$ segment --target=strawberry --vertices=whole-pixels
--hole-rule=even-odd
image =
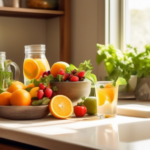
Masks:
[[[44,95],[44,91],[42,90],[38,90],[37,95],[38,99],[42,99]]]
[[[75,76],[72,76],[70,79],[71,82],[75,82],[79,81],[79,77]]]
[[[58,74],[63,75],[65,74],[65,71],[62,69],[60,69],[58,73]]]
[[[78,74],[79,79],[80,78],[83,78],[85,75],[85,71],[80,71]]]
[[[44,94],[47,98],[51,98],[53,92],[52,89],[48,88],[46,88],[44,92]]]
[[[49,75],[47,71],[43,72],[42,76],[43,78]]]
[[[40,83],[39,86],[40,89],[43,90],[47,87],[42,83]]]
[[[69,78],[70,74],[68,73],[67,73],[63,75],[63,81],[65,81]]]

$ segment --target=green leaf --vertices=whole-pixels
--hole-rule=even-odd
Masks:
[[[51,88],[53,91],[58,91],[58,88],[55,86]]]
[[[86,96],[82,97],[82,101],[83,100],[87,99],[84,97]]]
[[[82,63],[80,63],[78,70],[78,72],[82,71],[85,70],[83,71],[88,71],[93,69],[92,64],[91,65],[90,60],[86,61],[86,60]]]
[[[101,64],[102,62],[106,57],[105,54],[99,55],[98,53],[96,56],[96,61],[99,66],[100,62]]]
[[[74,70],[74,69],[78,70],[77,69],[73,64],[70,64],[69,67],[66,67],[66,73],[72,73],[70,72]]]
[[[24,89],[29,92],[31,92],[29,91],[33,88],[31,87]]]
[[[97,82],[97,78],[95,74],[94,74],[88,73],[90,74],[86,74],[85,77],[85,78],[89,79],[92,83],[92,84],[96,84]]]
[[[100,85],[100,88],[104,88],[104,86],[102,85]]]
[[[60,83],[63,79],[63,75],[57,74],[57,79]]]

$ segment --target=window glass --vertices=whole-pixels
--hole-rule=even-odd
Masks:
[[[131,44],[131,46],[137,47],[138,51],[142,51],[146,48],[143,47],[147,44],[150,44],[150,0],[128,0],[127,3],[127,7],[126,11],[127,15],[127,27],[126,34],[127,34],[126,38],[127,44]]]

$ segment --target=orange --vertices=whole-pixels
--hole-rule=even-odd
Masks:
[[[13,93],[6,92],[4,92],[0,94],[0,106],[5,106],[10,105],[10,98],[12,94]]]
[[[30,92],[31,98],[36,97],[37,97],[37,93],[39,89],[39,87],[35,87],[31,89]]]
[[[69,64],[65,62],[61,61],[54,63],[51,68],[51,74],[55,77],[56,77],[60,69],[63,69],[65,72],[66,67],[69,67]]]
[[[67,97],[63,95],[56,95],[58,96],[54,96],[51,100],[49,105],[49,109],[51,113],[54,117],[64,119],[70,117],[73,112],[73,106],[71,100]]]
[[[17,90],[13,93],[12,94],[10,98],[10,104],[14,106],[27,106],[31,105],[31,97],[30,93],[25,90],[20,89],[18,90]]]
[[[30,85],[27,85],[25,89],[30,88],[34,88],[36,86],[32,83],[28,84]]]
[[[40,71],[38,77],[37,75],[36,79],[40,79],[41,75],[42,77],[43,72],[50,70],[50,67],[48,62],[47,59],[34,59],[37,63],[39,66]]]
[[[13,93],[15,91],[19,89],[25,89],[26,87],[22,82],[18,81],[13,81],[9,87],[8,86],[7,92]]]
[[[24,75],[27,79],[31,79],[30,80],[35,78],[38,77],[40,73],[40,69],[38,64],[34,59],[28,58],[26,59],[25,60],[23,66],[23,71]]]

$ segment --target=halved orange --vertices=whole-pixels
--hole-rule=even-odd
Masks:
[[[39,76],[40,70],[38,63],[33,59],[29,58],[25,59],[23,66],[23,72],[26,78],[30,80],[35,78]]]
[[[49,105],[49,109],[52,115],[57,118],[63,119],[67,118],[71,116],[73,112],[73,105],[70,99],[67,97],[63,95],[56,95],[58,96],[54,96],[51,100]]]

